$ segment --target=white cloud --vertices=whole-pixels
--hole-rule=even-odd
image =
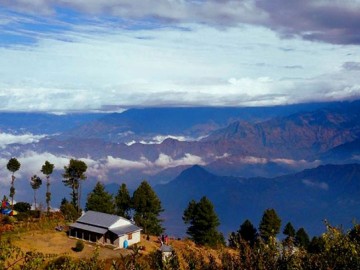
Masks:
[[[320,160],[309,161],[302,159],[303,160],[298,160],[279,158],[274,158],[276,159],[271,159],[271,161],[277,163],[284,164],[296,167],[302,166],[303,167],[311,167],[318,166],[322,163],[321,162]]]
[[[111,156],[108,156],[106,162],[106,167],[110,169],[119,169],[125,171],[135,169],[141,170],[152,166],[151,162],[145,158],[143,157],[138,161],[127,160],[125,159],[119,158],[115,158]]]
[[[222,159],[227,158],[231,156],[229,153],[224,153],[223,155],[219,156],[215,156],[215,159]]]
[[[28,151],[23,153],[17,158],[21,165],[20,169],[15,174],[15,175],[19,181],[29,181],[32,175],[36,174],[42,176],[41,169],[42,165],[44,164],[46,160],[55,165],[54,170],[58,170],[62,171],[64,167],[69,164],[70,157],[66,156],[57,156],[51,153],[46,152],[40,153],[33,151]],[[6,164],[8,163],[9,158],[0,158],[0,186],[8,186],[10,183],[9,179],[11,174],[6,168]]]
[[[63,170],[64,166],[68,165],[69,161],[72,158],[68,156],[57,156],[51,153],[46,152],[40,153],[39,153],[32,151],[28,151],[20,155],[18,159],[21,164],[21,170],[19,170],[19,175],[29,177],[34,174],[42,174],[40,171],[42,166],[45,162],[46,160],[54,164],[54,170]]]
[[[96,110],[109,106],[211,105],[224,106],[253,105],[267,105],[302,102],[300,101],[345,99],[360,95],[360,77],[341,68],[345,62],[356,61],[359,56],[357,47],[353,46],[346,47],[296,40],[281,40],[272,31],[259,27],[229,28],[224,32],[204,25],[185,24],[177,28],[160,28],[144,30],[139,29],[129,30],[101,23],[98,25],[70,25],[67,31],[46,34],[35,32],[31,34],[36,41],[36,46],[26,46],[22,45],[21,49],[9,46],[0,48],[0,57],[6,65],[0,65],[0,110],[33,110],[57,112],[72,110]],[[283,68],[300,65],[301,69]]]
[[[159,144],[163,142],[164,140],[169,139],[174,139],[180,141],[189,141],[193,139],[185,136],[168,135],[158,135],[154,137],[153,136],[153,141],[159,143]]]
[[[85,162],[88,167],[85,175],[89,178],[94,178],[104,182],[109,180],[108,176],[113,173],[122,175],[127,172],[135,170],[147,174],[154,174],[164,169],[184,165],[195,165],[193,164],[206,165],[202,158],[191,154],[185,154],[182,158],[174,159],[164,154],[160,154],[157,160],[152,162],[143,157],[138,160],[130,160],[109,156],[108,157],[96,160],[91,157],[76,157]],[[38,153],[34,151],[28,151],[19,155],[18,159],[21,164],[20,170],[15,173],[17,183],[16,186],[27,186],[28,183],[32,175],[36,174],[44,178],[44,177],[40,170],[45,161],[47,160],[55,165],[55,170],[63,174],[64,166],[68,165],[70,159],[75,157],[63,155],[56,155],[48,152]],[[0,160],[0,194],[8,194],[10,185],[11,173],[5,168],[9,158],[1,157]],[[17,194],[19,195],[28,191],[18,189]]]
[[[170,135],[156,135],[149,140],[145,140],[137,141],[133,140],[126,143],[125,144],[129,146],[135,144],[135,143],[148,144],[160,144],[167,139],[172,139],[180,141],[193,141],[202,139],[203,137],[195,139],[191,137],[184,136]]]
[[[175,1],[161,0],[156,1],[146,0],[139,1],[135,0],[116,0],[104,1],[90,0],[86,1],[80,0],[64,0],[58,1],[34,0],[30,1],[26,0],[5,0],[3,5],[17,11],[30,13],[31,14],[38,13],[48,15],[56,12],[56,7],[69,8],[81,12],[89,14],[103,14],[125,18],[137,19],[153,17],[160,21],[173,22],[195,22],[224,25],[233,25],[241,22],[256,23],[263,21],[267,16],[265,12],[256,7],[255,2],[251,0],[222,2],[214,1],[187,1],[177,0]]]
[[[41,139],[46,137],[46,135],[36,135],[29,133],[20,135],[16,135],[7,133],[0,133],[0,148],[6,148],[7,145],[14,144],[27,144],[36,143],[40,141]]]
[[[136,161],[119,158],[117,158],[110,156],[107,157],[105,162],[103,162],[105,170],[118,170],[120,173],[131,170],[140,170],[146,173],[154,173],[160,170],[173,167],[185,165],[196,165],[194,164],[202,165],[206,164],[201,157],[187,153],[183,157],[178,159],[174,159],[171,157],[163,153],[160,153],[158,158],[153,162],[149,161],[147,158],[143,157]]]
[[[154,163],[156,166],[164,168],[175,167],[185,165],[206,165],[206,164],[202,159],[201,157],[187,153],[186,152],[185,156],[179,159],[175,159],[175,160],[171,157],[165,154],[161,153],[158,158]]]
[[[138,142],[134,140],[131,140],[131,141],[124,143],[128,146],[130,146]]]
[[[328,184],[324,182],[319,182],[313,181],[306,179],[304,179],[303,181],[302,179],[302,183],[309,187],[316,188],[324,190],[328,190],[329,188]]]
[[[276,163],[279,164],[286,164],[286,165],[298,168],[306,168],[318,166],[322,163],[321,162],[320,160],[311,161],[303,160],[305,159],[299,160],[280,158],[271,158],[271,159],[259,157],[249,156],[245,156],[240,158],[240,162],[244,163],[245,164],[266,164],[270,162]]]
[[[105,159],[95,160],[88,158],[81,158],[88,166],[87,175],[106,181],[108,173],[111,171],[121,174],[133,170],[137,170],[147,174],[153,174],[167,168],[185,165],[196,165],[194,164],[202,165],[206,164],[201,157],[189,154],[185,154],[182,158],[174,159],[169,156],[165,154],[161,153],[158,158],[158,159],[153,162],[142,156],[139,160],[130,160],[111,156],[107,156]]]
[[[248,164],[264,164],[268,163],[268,159],[264,158],[257,157],[251,156],[246,156],[242,158],[239,160],[243,163]]]

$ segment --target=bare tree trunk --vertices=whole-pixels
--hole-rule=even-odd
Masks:
[[[12,197],[11,205],[12,211],[14,207],[14,203],[12,202],[14,202],[13,197],[14,199],[13,189],[14,191],[14,184],[15,178],[14,174],[12,174],[11,189],[11,199]]]
[[[36,203],[36,189],[34,189],[34,210],[37,210]]]
[[[79,180],[78,196],[78,210],[77,208],[78,214],[80,210],[80,206],[81,192],[81,180]]]
[[[47,191],[46,195],[47,209],[47,214],[49,214],[50,210],[50,198],[47,196],[50,196],[50,179],[49,175],[46,176],[47,180]]]

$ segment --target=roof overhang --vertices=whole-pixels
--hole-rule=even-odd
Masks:
[[[68,226],[71,228],[74,228],[83,230],[100,234],[105,234],[108,230],[104,228],[93,226],[85,224],[79,223],[74,223]]]

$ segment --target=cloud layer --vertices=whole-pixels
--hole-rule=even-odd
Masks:
[[[239,106],[272,105],[316,101],[327,101],[360,98],[360,79],[358,75],[360,59],[359,49],[360,15],[360,0],[348,0],[291,1],[285,0],[206,0],[202,1],[178,0],[141,1],[137,0],[86,1],[50,0],[3,0],[0,9],[0,109],[4,111],[48,111],[55,112],[83,110],[105,110],[109,108],[125,108],[137,106]]]
[[[110,172],[121,175],[129,171],[138,171],[143,173],[152,175],[164,169],[186,165],[206,165],[206,163],[201,157],[187,153],[182,157],[175,159],[161,152],[157,159],[153,162],[144,157],[143,157],[138,160],[131,160],[110,156],[96,160],[90,157],[86,157],[78,158],[87,164],[88,168],[86,174],[87,176],[98,180],[105,181],[112,180],[108,178]],[[69,160],[74,157],[63,155],[56,155],[47,152],[39,153],[32,151],[28,151],[19,155],[18,159],[21,164],[20,171],[16,172],[16,176],[19,181],[28,181],[33,174],[42,175],[40,169],[46,160],[55,165],[55,170],[62,173],[64,166],[68,166]],[[0,158],[0,186],[8,187],[10,183],[9,179],[11,178],[10,172],[6,170],[6,165],[8,161],[8,158]]]
[[[240,157],[239,161],[244,164],[254,164],[252,165],[261,164],[276,163],[280,165],[282,164],[285,165],[297,168],[306,168],[319,166],[322,162],[320,160],[308,161],[301,159],[303,160],[299,160],[280,158],[267,158],[251,156],[245,156],[241,158]]]
[[[302,183],[307,186],[313,188],[319,189],[327,191],[329,189],[329,185],[328,184],[324,182],[320,182],[314,181],[308,179],[304,179],[303,181],[302,179]]]
[[[46,135],[34,135],[29,133],[29,134],[16,135],[7,133],[0,133],[0,148],[4,149],[7,146],[11,144],[25,144],[36,143],[40,141],[41,139],[46,137]]]
[[[271,105],[311,101],[349,99],[360,97],[360,77],[356,76],[359,59],[358,47],[352,46],[347,47],[314,43],[294,39],[285,42],[281,40],[271,31],[261,28],[233,28],[223,31],[203,25],[187,25],[187,30],[174,28],[128,30],[93,26],[74,27],[66,32],[55,33],[31,32],[36,41],[36,45],[0,47],[0,59],[4,64],[0,66],[0,110],[42,111],[99,110],[113,106],[122,107],[145,106],[238,106]]]
[[[63,16],[62,12],[67,9],[84,15],[101,16],[107,16],[120,19],[143,20],[159,24],[192,23],[205,24],[221,28],[231,26],[238,26],[242,24],[259,25],[275,30],[283,37],[291,37],[298,36],[310,40],[318,40],[331,43],[342,44],[360,44],[360,38],[355,33],[359,32],[360,24],[359,20],[360,14],[360,0],[320,0],[316,1],[308,0],[299,1],[277,0],[272,1],[262,0],[206,0],[202,1],[184,0],[177,0],[173,1],[165,0],[152,1],[148,0],[119,0],[103,1],[91,0],[87,1],[79,0],[67,1],[61,0],[35,0],[31,1],[25,0],[3,0],[2,5],[12,10],[25,13]]]

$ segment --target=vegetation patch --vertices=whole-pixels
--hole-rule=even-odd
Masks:
[[[76,252],[81,252],[84,248],[84,244],[81,240],[77,240],[79,241],[76,241],[75,247],[71,248]]]

